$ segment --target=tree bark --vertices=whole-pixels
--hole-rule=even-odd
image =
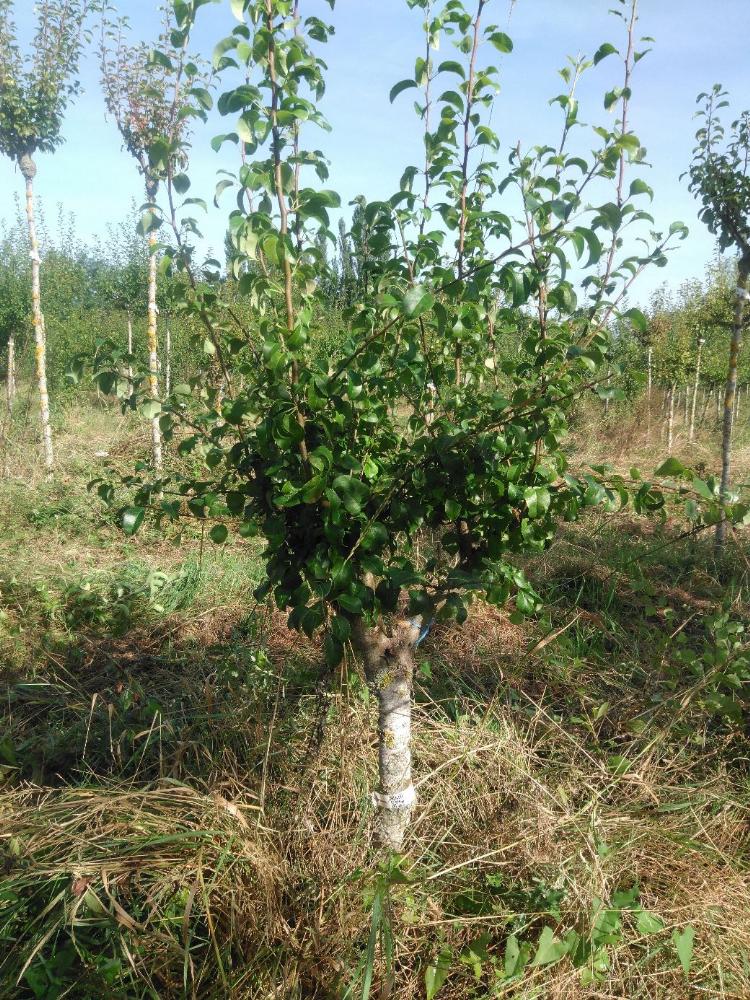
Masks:
[[[740,260],[738,268],[738,276],[727,380],[725,389],[722,443],[722,460],[721,493],[723,502],[729,490],[731,478],[731,448],[739,352],[742,344],[742,332],[747,302],[749,297],[748,286],[750,282],[750,254],[745,254]],[[717,525],[716,538],[716,548],[719,552],[724,544],[726,536],[726,519],[722,518]]]
[[[699,421],[699,429],[704,426],[707,416],[708,408],[710,404],[712,393],[710,390],[705,390],[703,398],[703,403],[701,415]]]
[[[166,324],[165,337],[165,352],[166,356],[165,361],[165,397],[169,397],[171,390],[171,333],[168,321]]]
[[[40,403],[40,415],[46,474],[48,479],[52,478],[54,467],[54,454],[50,415],[49,399],[46,368],[46,335],[44,319],[41,306],[40,271],[40,260],[34,210],[33,181],[36,174],[36,167],[31,157],[26,155],[19,158],[19,166],[26,182],[26,210],[32,271],[32,315],[35,339],[35,364]]]
[[[15,336],[12,331],[8,336],[7,353],[6,401],[9,416],[12,416],[16,393],[15,354]]]
[[[132,319],[130,310],[127,311],[127,351],[130,359],[132,358],[133,350],[133,340]],[[132,361],[128,360],[127,374],[131,395],[133,390],[133,374]]]
[[[675,393],[674,382],[670,387],[668,394],[667,432],[667,451],[670,455],[673,446],[674,428]]]
[[[414,651],[420,632],[420,623],[402,620],[394,625],[389,636],[382,627],[367,629],[360,620],[353,625],[353,642],[363,657],[368,681],[375,691],[378,700],[379,714],[378,726],[380,791],[372,796],[376,809],[376,839],[388,850],[400,852],[416,800],[411,771],[411,710],[414,664]]]
[[[149,236],[150,251],[149,256],[148,309],[149,390],[150,399],[159,401],[159,391],[158,374],[159,370],[158,353],[157,312],[156,296],[157,286],[156,234],[152,232]],[[159,417],[155,415],[152,419],[152,451],[154,468],[157,472],[161,471],[163,466],[162,455],[162,441]]]
[[[651,422],[652,416],[651,412],[652,400],[652,361],[653,349],[650,345],[648,349],[647,386],[647,432],[650,437],[651,430]]]
[[[699,341],[696,362],[696,369],[693,392],[691,410],[689,432],[689,441],[692,443],[694,439],[696,411],[699,388],[703,343]]]

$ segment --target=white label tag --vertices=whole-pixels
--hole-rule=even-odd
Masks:
[[[406,789],[389,796],[374,791],[371,795],[371,804],[377,808],[396,810],[404,810],[412,807],[417,802],[416,790],[414,786],[410,784]]]

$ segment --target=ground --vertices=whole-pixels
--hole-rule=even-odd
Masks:
[[[403,998],[747,998],[750,994],[750,899],[747,740],[747,540],[736,536],[718,564],[708,535],[681,540],[678,520],[661,525],[624,512],[565,526],[548,553],[526,567],[547,608],[542,615],[516,623],[508,610],[476,604],[465,627],[436,627],[420,648],[413,749],[419,802],[403,858],[382,863],[370,840],[370,796],[377,774],[375,709],[355,662],[327,677],[317,645],[285,630],[284,618],[250,597],[262,571],[255,542],[213,547],[195,527],[165,538],[149,530],[127,540],[86,486],[108,457],[123,469],[147,449],[147,429],[94,400],[57,410],[58,478],[51,484],[40,479],[33,421],[21,414],[0,458],[8,473],[0,483],[0,668],[4,693],[0,744],[0,997],[98,998]],[[653,470],[664,449],[642,418],[622,409],[608,419],[581,414],[574,458]],[[683,460],[716,466],[709,428],[695,447],[677,439]],[[740,446],[737,478],[750,467]]]

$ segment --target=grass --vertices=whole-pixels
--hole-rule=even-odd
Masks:
[[[376,997],[534,1000],[620,997],[676,1000],[750,997],[750,882],[748,824],[747,696],[731,686],[746,662],[747,586],[746,542],[738,538],[721,566],[714,564],[710,537],[680,541],[652,552],[678,530],[624,515],[567,525],[546,555],[527,568],[546,605],[543,617],[514,625],[505,611],[476,604],[464,629],[436,627],[421,649],[416,689],[414,754],[420,799],[404,857],[385,864],[371,846],[369,793],[377,778],[375,707],[354,661],[329,678],[316,644],[287,632],[282,615],[247,598],[262,571],[253,543],[217,549],[192,532],[176,542],[149,533],[125,540],[85,490],[105,450],[123,468],[146,442],[142,429],[103,409],[70,410],[58,439],[62,475],[51,485],[32,474],[33,448],[14,442],[29,464],[0,485],[7,525],[0,543],[0,659],[4,691],[0,753],[0,997],[239,999]],[[651,465],[647,445],[629,424],[617,432],[633,440],[617,461]],[[579,460],[613,452],[605,424]],[[728,716],[720,697],[741,708]],[[701,441],[708,465],[716,459]]]

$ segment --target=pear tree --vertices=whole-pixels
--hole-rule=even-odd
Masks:
[[[412,97],[423,140],[422,162],[407,165],[391,198],[360,201],[368,248],[367,281],[359,282],[344,315],[349,335],[332,355],[320,358],[310,335],[316,318],[327,305],[327,258],[320,241],[336,246],[339,197],[329,186],[329,165],[315,137],[329,126],[322,112],[326,69],[321,53],[334,28],[301,0],[232,0],[236,27],[216,45],[213,68],[224,84],[217,106],[230,123],[212,146],[239,150],[235,169],[224,169],[215,198],[232,193],[227,215],[228,259],[246,310],[234,310],[215,260],[199,267],[189,212],[180,220],[181,241],[164,253],[176,275],[183,275],[180,309],[201,327],[207,350],[205,368],[164,400],[159,427],[189,461],[168,479],[140,471],[127,478],[128,503],[118,510],[126,532],[136,531],[148,514],[163,525],[187,516],[207,522],[216,545],[260,535],[265,544],[266,579],[255,593],[287,614],[290,628],[321,637],[327,669],[358,655],[378,703],[379,790],[373,794],[378,838],[387,849],[401,851],[416,802],[410,746],[415,649],[436,621],[464,622],[474,601],[514,605],[513,615],[533,613],[540,601],[519,567],[518,557],[544,551],[561,520],[572,520],[597,504],[615,510],[632,497],[637,511],[659,507],[664,499],[648,481],[632,487],[606,470],[572,471],[566,441],[572,406],[585,393],[613,398],[619,390],[608,386],[612,322],[647,322],[624,304],[633,282],[686,234],[682,224],[658,232],[647,208],[653,192],[641,175],[645,152],[631,126],[630,105],[638,65],[649,43],[638,38],[637,0],[617,0],[625,44],[604,43],[590,59],[577,59],[563,68],[559,134],[528,148],[505,143],[494,129],[500,67],[512,58],[513,41],[498,23],[502,6],[486,0],[406,0],[424,24],[424,45],[409,75],[393,85],[391,101]],[[603,75],[618,62],[617,82],[605,84],[603,123],[591,128],[578,112],[581,75]],[[188,32],[205,0],[174,0],[178,31]],[[119,506],[117,485],[98,482],[101,498]],[[217,362],[224,375],[224,393],[214,391],[211,371]],[[168,222],[170,203],[152,209]]]
[[[188,33],[181,28],[168,4],[163,9],[163,30],[155,46],[132,40],[130,24],[126,17],[114,17],[111,7],[103,18],[100,49],[100,72],[107,110],[116,123],[125,148],[135,160],[144,181],[146,201],[138,230],[149,240],[148,303],[148,379],[149,399],[142,404],[142,411],[151,418],[153,466],[159,472],[163,466],[160,410],[157,284],[159,247],[157,231],[163,219],[153,208],[161,185],[165,185],[172,208],[170,218],[174,217],[174,198],[187,192],[191,182],[184,170],[187,166],[191,120],[194,116],[204,117],[211,104],[203,70],[187,51]],[[129,321],[129,345],[132,349],[132,328]],[[127,365],[132,373],[132,358]]]
[[[17,40],[14,17],[14,0],[0,0],[0,152],[16,163],[25,181],[27,223],[30,249],[32,314],[35,340],[36,377],[40,401],[40,413],[45,467],[49,478],[54,471],[54,453],[47,381],[47,353],[45,325],[41,301],[40,274],[41,262],[34,207],[34,181],[37,174],[37,154],[54,152],[63,142],[62,130],[65,112],[71,100],[79,91],[78,66],[83,45],[85,23],[93,5],[89,0],[41,0],[35,5],[36,29],[29,51],[23,54]]]
[[[716,238],[722,251],[731,250],[737,255],[737,284],[723,410],[721,492],[727,500],[731,499],[732,434],[736,405],[738,365],[746,314],[750,300],[750,111],[743,111],[727,128],[722,121],[722,113],[729,105],[727,94],[718,83],[709,92],[700,94],[697,99],[701,106],[697,116],[701,121],[696,137],[693,161],[689,171],[689,187],[700,203],[700,218]],[[723,518],[717,525],[716,541],[717,549],[721,549],[725,541],[727,519]]]

